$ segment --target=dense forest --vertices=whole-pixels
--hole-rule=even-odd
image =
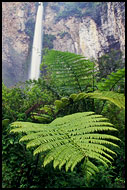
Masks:
[[[121,52],[113,50],[109,53],[104,55],[97,60],[92,61],[83,56],[72,53],[46,49],[43,49],[43,58],[41,66],[41,77],[37,80],[28,80],[25,82],[20,82],[8,89],[3,82],[2,85],[2,174],[2,187],[5,188],[125,188],[125,86],[125,70]]]

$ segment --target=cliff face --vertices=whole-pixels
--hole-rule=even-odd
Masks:
[[[97,15],[95,20],[94,17],[88,16],[77,17],[74,15],[68,16],[70,17],[60,19],[59,21],[55,21],[55,19],[58,14],[58,10],[52,9],[56,2],[48,2],[45,8],[44,21],[44,35],[54,36],[52,43],[52,48],[57,50],[73,52],[78,54],[82,54],[88,58],[94,58],[96,59],[105,53],[109,52],[111,48],[120,49],[124,54],[125,46],[125,29],[124,2],[109,2],[97,10]],[[26,80],[28,76],[28,72],[31,54],[32,39],[33,39],[35,21],[37,9],[37,3],[33,2],[3,2],[2,5],[2,55],[2,77],[6,85],[10,86],[15,84],[17,82]],[[45,42],[49,41],[46,38]],[[63,9],[62,5],[60,9]]]
[[[32,41],[32,36],[33,36],[36,12],[36,7],[34,2],[30,3],[31,2],[22,2],[24,3],[18,2],[2,2],[2,77],[6,85],[9,86],[13,85],[17,82],[19,81],[23,81],[28,78],[27,77],[28,73],[28,68],[30,57],[30,45]],[[32,29],[33,31],[30,30]]]
[[[68,51],[76,53],[81,54],[89,58],[94,58],[96,59],[105,53],[109,52],[111,48],[118,49],[120,49],[123,53],[125,49],[125,31],[124,8],[124,1],[123,3],[119,2],[108,2],[107,5],[103,6],[99,9],[97,13],[98,15],[98,19],[96,19],[96,20],[89,16],[87,16],[80,18],[73,17],[71,16],[65,20],[66,19],[61,19],[61,20],[55,23],[54,22],[54,17],[55,17],[57,13],[52,10],[52,8],[51,4],[49,4],[46,10],[45,19],[45,33],[55,35],[56,39],[56,40],[53,41],[54,50],[55,49],[63,51]],[[63,31],[63,36],[62,34]]]

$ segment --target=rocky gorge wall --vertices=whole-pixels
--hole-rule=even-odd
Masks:
[[[109,52],[111,48],[116,49],[120,49],[124,55],[125,47],[125,29],[124,2],[109,2],[104,6],[97,10],[97,15],[96,19],[90,16],[77,17],[74,15],[69,16],[65,19],[63,18],[58,21],[54,20],[59,12],[53,8],[56,2],[48,2],[45,8],[44,21],[44,48],[49,39],[48,36],[53,37],[51,41],[51,48],[62,51],[67,51],[75,53],[84,55],[88,58],[92,58],[96,59],[105,53]],[[33,2],[3,2],[2,5],[2,55],[2,77],[6,85],[10,86],[14,84],[19,81],[23,81],[27,79],[28,75],[29,66],[31,51],[32,41],[34,33],[34,29],[37,7],[37,3]]]
[[[32,42],[34,31],[35,20],[37,8],[35,3],[34,2],[28,3],[30,2],[2,2],[2,78],[4,82],[7,86],[11,86],[18,82],[19,81],[25,81],[28,77],[28,70],[30,59],[31,50],[30,47]]]
[[[96,59],[105,53],[109,52],[110,48],[119,49],[123,52],[125,51],[125,19],[123,15],[124,9],[124,1],[123,3],[119,2],[109,2],[108,1],[107,6],[103,6],[98,14],[98,19],[100,19],[99,23],[95,20],[89,16],[78,18],[71,16],[70,17],[66,19],[62,19],[56,23],[54,22],[54,18],[57,14],[57,12],[54,12],[51,7],[51,4],[48,5],[47,10],[46,8],[44,27],[45,25],[45,33],[54,35],[57,38],[53,41],[53,45],[54,49],[64,51],[68,51],[83,55],[89,58],[93,58]]]

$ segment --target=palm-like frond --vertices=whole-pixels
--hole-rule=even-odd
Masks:
[[[98,92],[100,91],[96,91],[93,93],[89,93],[85,96],[92,98],[97,99],[107,100],[113,103],[121,109],[121,108],[125,109],[125,98],[124,94],[120,93],[118,93],[111,91],[106,91]]]
[[[97,85],[98,89],[103,91],[107,90],[111,90],[113,88],[117,85],[118,86],[122,84],[124,87],[125,83],[125,68],[121,69],[120,69],[116,72],[112,72],[110,75],[109,74],[107,79],[103,79],[103,81],[98,83]]]
[[[82,170],[84,174],[85,172],[85,174],[87,178],[87,179],[93,174],[95,174],[95,172],[99,172],[98,166],[97,168],[88,158],[86,158],[83,163],[82,166]]]
[[[11,124],[13,128],[10,132],[24,132],[28,135],[23,136],[19,141],[28,141],[27,148],[35,147],[34,155],[47,151],[44,161],[43,166],[45,166],[52,161],[54,168],[59,167],[60,170],[64,164],[67,172],[70,167],[72,172],[77,163],[86,158],[93,159],[98,160],[107,166],[113,159],[112,155],[115,155],[115,152],[108,148],[107,145],[114,146],[118,146],[113,142],[110,141],[120,140],[116,137],[108,134],[100,134],[97,132],[110,131],[117,131],[112,124],[108,122],[106,118],[104,118],[100,115],[95,115],[94,112],[80,112],[82,113],[77,113],[58,118],[49,124],[39,124],[27,122],[15,122]],[[94,163],[88,162],[89,168],[88,172],[92,174],[97,170],[96,166],[93,168],[90,166]]]
[[[121,109],[121,108],[125,109],[125,98],[124,94],[120,93],[118,93],[111,91],[95,91],[91,93],[84,93],[84,92],[77,94],[71,94],[69,98],[61,98],[61,100],[56,100],[55,103],[54,103],[57,109],[58,110],[62,109],[72,103],[71,99],[72,101],[73,99],[73,102],[79,101],[86,98],[90,98],[102,100],[107,100],[113,103]]]
[[[63,52],[55,50],[49,50],[47,54],[44,56],[43,57],[42,66],[42,70],[46,65],[47,70],[47,74],[48,72],[51,78],[48,80],[48,84],[50,81],[52,86],[53,85],[55,89],[55,91],[61,92],[65,94],[71,94],[72,92],[77,93],[86,90],[89,83],[89,86],[92,86],[93,68],[93,66],[94,64],[84,57],[83,56],[68,52]]]

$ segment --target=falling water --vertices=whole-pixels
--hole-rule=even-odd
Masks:
[[[33,45],[32,49],[31,66],[30,71],[29,78],[33,80],[33,79],[37,80],[39,78],[40,72],[41,56],[42,44],[43,28],[42,30],[43,25],[42,27],[43,11],[43,3],[41,2],[39,2],[38,10],[37,12],[36,21],[34,33]]]

